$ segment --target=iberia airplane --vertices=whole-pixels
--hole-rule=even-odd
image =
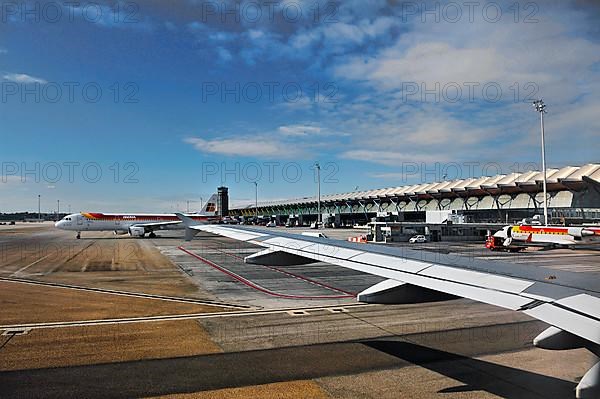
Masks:
[[[74,231],[78,232],[76,238],[80,240],[82,231],[113,231],[117,234],[128,234],[133,237],[144,237],[147,233],[151,239],[155,236],[154,230],[175,229],[183,229],[184,227],[176,214],[142,214],[120,213],[91,213],[83,212],[65,216],[63,219],[55,223],[55,227],[63,230]],[[208,223],[217,221],[221,218],[217,215],[217,196],[215,193],[207,202],[200,213],[187,215],[197,223]]]
[[[570,227],[548,226],[514,225],[504,227],[492,236],[488,237],[486,247],[493,250],[500,247],[509,247],[512,245],[519,245],[524,246],[533,245],[564,246],[569,247],[575,245],[600,243],[600,228],[596,227]]]

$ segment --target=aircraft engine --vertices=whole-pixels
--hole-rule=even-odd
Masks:
[[[594,231],[589,229],[578,227],[572,227],[568,228],[568,234],[572,235],[574,237],[582,238],[586,236],[592,236],[594,235]]]
[[[129,234],[133,237],[143,237],[145,234],[145,229],[144,227],[140,227],[133,226],[129,228]]]

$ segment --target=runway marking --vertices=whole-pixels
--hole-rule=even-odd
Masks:
[[[38,263],[49,257],[52,254],[49,254],[45,256],[22,268],[10,275],[9,277],[14,277],[20,274],[21,272]]]
[[[296,279],[304,281],[314,285],[334,291],[354,297],[358,294],[339,289],[324,283],[319,282],[311,279],[307,277],[292,273],[278,268],[273,266],[263,265],[258,265]],[[212,247],[208,247],[226,255],[243,261],[245,259],[243,257]]]
[[[0,330],[9,330],[13,331],[61,328],[124,324],[149,322],[176,321],[195,319],[201,319],[222,318],[266,315],[277,314],[289,314],[292,312],[303,312],[303,314],[309,314],[314,311],[329,311],[329,307],[318,306],[314,307],[288,308],[238,311],[236,312],[221,312],[205,313],[185,314],[123,318],[56,322],[34,323],[10,325],[0,325]],[[375,304],[366,304],[358,303],[356,304],[345,305],[345,308],[359,308],[379,306]]]
[[[31,329],[25,328],[18,328],[16,329],[7,329],[0,335],[4,336],[11,335],[16,336],[21,335],[25,335],[29,333]]]
[[[186,303],[191,303],[195,304],[212,306],[236,309],[251,309],[252,307],[245,305],[239,305],[220,302],[207,300],[203,300],[190,298],[166,296],[154,294],[139,293],[106,289],[77,286],[58,283],[54,283],[6,277],[0,277],[0,281],[23,284],[49,286],[49,287],[69,289],[94,292],[106,294],[149,299]]]
[[[177,247],[182,251],[193,257],[231,277],[245,285],[268,295],[289,299],[333,299],[354,298],[354,295],[332,295],[310,296],[284,294],[272,291],[257,284],[229,270],[182,247]]]
[[[310,313],[308,311],[304,310],[295,310],[293,311],[288,311],[287,314],[291,316],[303,316],[310,315]]]

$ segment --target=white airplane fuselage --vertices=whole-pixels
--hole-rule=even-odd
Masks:
[[[129,234],[133,236],[143,237],[147,233],[152,233],[156,230],[166,230],[183,229],[184,227],[178,218],[175,214],[128,214],[106,213],[87,213],[84,212],[67,215],[61,220],[55,223],[55,227],[62,230],[73,231],[80,233],[86,231],[113,231],[118,234]],[[188,216],[200,223],[208,223],[219,220],[219,217],[212,215],[204,215],[192,214]]]
[[[493,237],[503,240],[504,247],[513,244],[535,244],[563,246],[568,246],[584,244],[591,244],[600,243],[600,228],[594,227],[570,227],[548,226],[514,225],[507,226],[495,233]]]

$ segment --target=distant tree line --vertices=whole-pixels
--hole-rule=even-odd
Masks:
[[[62,213],[57,216],[56,213],[41,213],[40,215],[36,212],[18,212],[14,213],[0,213],[0,221],[37,221],[39,216],[41,218],[41,221],[54,221],[63,218],[66,214]]]

